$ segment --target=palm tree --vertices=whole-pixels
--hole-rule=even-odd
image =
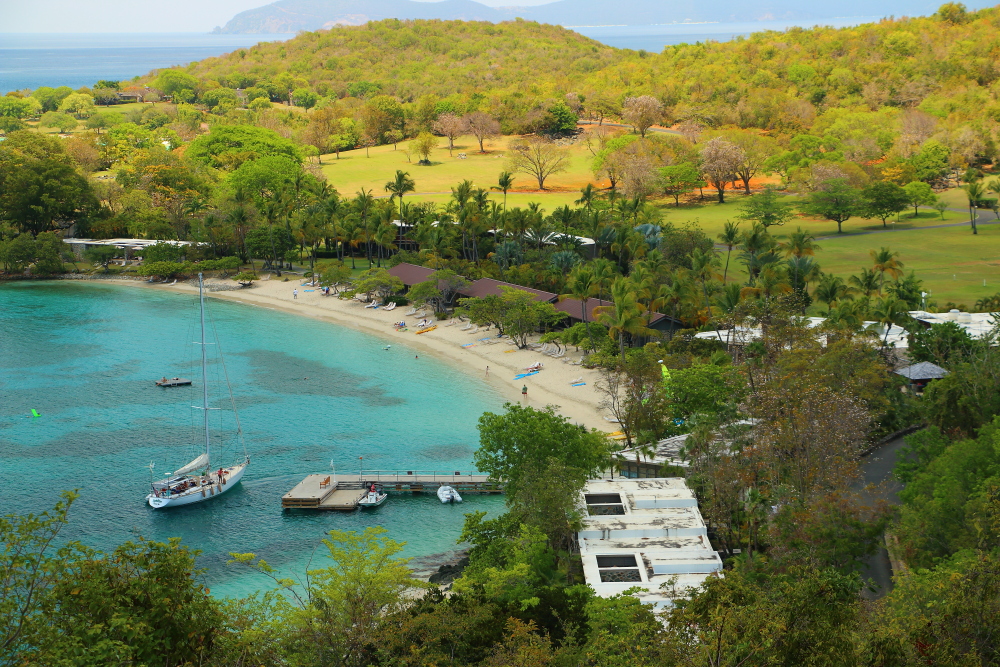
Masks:
[[[504,213],[506,213],[506,205],[507,193],[513,185],[514,181],[514,175],[510,172],[506,171],[502,171],[499,176],[497,185],[492,187],[493,190],[501,191],[504,197],[503,204]]]
[[[569,235],[570,230],[570,226],[576,218],[576,211],[572,210],[568,205],[564,205],[564,206],[556,208],[551,215],[551,219],[554,223],[562,226],[564,235]]]
[[[717,236],[720,242],[727,247],[727,251],[726,262],[723,277],[723,283],[726,282],[730,257],[732,251],[739,241],[740,235],[738,230],[739,222],[726,221],[724,227],[724,231]]]
[[[403,197],[406,193],[415,191],[415,181],[408,173],[397,169],[394,180],[387,182],[385,186],[385,190],[390,193],[390,200],[394,197],[398,197],[400,210],[400,219],[402,220]]]
[[[594,276],[596,294],[601,305],[603,305],[603,296],[613,281],[617,274],[614,263],[606,258],[598,258],[591,263],[590,267],[593,272]]]
[[[645,326],[642,316],[642,309],[636,300],[634,286],[628,278],[620,277],[612,283],[611,292],[613,305],[598,307],[595,311],[598,317],[598,321],[609,328],[609,336],[613,339],[617,338],[622,362],[625,362],[625,335],[638,336],[653,333]]]
[[[890,251],[888,247],[883,247],[878,251],[870,250],[870,255],[873,262],[873,269],[880,274],[879,279],[878,292],[881,296],[885,275],[887,272],[893,279],[897,279],[903,275],[904,264],[898,260],[899,253]]]
[[[570,274],[566,285],[567,293],[559,296],[560,301],[567,298],[577,299],[581,304],[581,311],[580,316],[591,342],[591,349],[596,349],[588,323],[587,312],[587,302],[595,293],[597,289],[597,283],[593,271],[585,265],[578,265]]]
[[[592,183],[588,183],[585,187],[581,189],[581,197],[573,202],[578,206],[583,206],[589,213],[592,209],[592,206],[598,194]]]
[[[718,257],[713,249],[706,252],[696,247],[691,254],[692,269],[690,274],[693,279],[701,283],[706,310],[706,317],[711,320],[711,304],[709,298],[708,285],[709,281],[715,280],[721,278],[715,270],[718,264]]]
[[[840,277],[828,274],[824,274],[821,278],[819,283],[814,291],[813,297],[817,300],[826,303],[829,311],[833,309],[834,305],[844,299],[849,297],[851,290]]]
[[[356,195],[352,203],[355,211],[360,215],[366,244],[366,253],[369,264],[369,269],[371,266],[371,258],[370,245],[367,244],[368,234],[368,215],[375,202],[370,190],[366,192],[365,188],[361,188]],[[353,254],[352,256],[352,269],[353,267]]]
[[[851,275],[848,282],[862,294],[866,297],[869,297],[880,290],[879,281],[879,277],[874,269],[861,268],[860,275]]]
[[[474,183],[470,180],[467,179],[462,181],[455,187],[451,187],[452,199],[454,200],[456,209],[461,210],[472,197]]]
[[[748,273],[748,284],[753,285],[760,265],[757,260],[760,253],[765,252],[773,246],[773,240],[764,227],[758,223],[754,223],[750,229],[742,231],[740,238],[741,252],[740,256],[746,264]]]
[[[893,297],[886,297],[879,300],[872,310],[872,314],[876,319],[876,321],[884,327],[883,345],[885,345],[892,325],[902,324],[908,316],[908,309],[907,304],[900,299]]]
[[[970,213],[970,219],[973,235],[978,235],[976,215],[975,210],[977,205],[983,198],[985,190],[983,183],[980,181],[972,181],[961,187],[966,193],[969,205]]]
[[[788,241],[779,244],[779,247],[786,257],[798,257],[813,256],[820,247],[814,243],[815,237],[809,232],[798,227],[797,230],[789,235]]]

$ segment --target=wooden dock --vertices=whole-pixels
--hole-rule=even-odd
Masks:
[[[444,485],[452,486],[461,493],[502,493],[502,486],[490,481],[488,476],[478,473],[452,473],[409,471],[366,471],[362,475],[340,475],[310,474],[282,497],[282,509],[310,509],[350,511],[356,509],[360,500],[364,497],[370,484],[377,483],[384,491],[417,492],[434,490]]]

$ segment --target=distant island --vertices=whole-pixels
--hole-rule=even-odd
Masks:
[[[922,15],[934,13],[936,5],[925,0],[889,0],[876,6],[860,0],[838,0],[820,5],[795,2],[791,0],[772,0],[751,4],[725,0],[714,3],[700,3],[687,0],[668,2],[657,0],[623,0],[610,9],[608,4],[599,0],[562,0],[532,7],[492,7],[470,0],[444,0],[440,2],[421,2],[413,0],[279,0],[271,4],[239,13],[224,26],[216,28],[215,33],[291,34],[343,25],[357,25],[384,19],[429,19],[501,22],[517,18],[565,26],[589,26],[613,24],[642,25],[690,22],[744,22],[782,20],[822,21],[837,18],[877,14],[885,16]]]

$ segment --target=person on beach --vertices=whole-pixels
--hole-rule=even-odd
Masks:
[[[293,289],[293,299],[297,299],[298,292],[297,288],[295,289]]]
[[[486,372],[485,375],[487,379],[489,375],[489,367],[487,364],[486,368]]]
[[[528,386],[524,385],[521,391],[523,399],[526,401],[527,395],[527,387]]]

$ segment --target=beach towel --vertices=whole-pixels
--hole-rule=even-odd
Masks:
[[[532,376],[538,374],[539,371],[536,370],[531,372],[519,374],[514,377],[515,380],[517,380]]]
[[[310,289],[306,290],[302,290],[305,292],[314,292],[317,290],[313,289]]]
[[[571,385],[572,386],[583,386],[587,384],[584,382],[580,383],[576,383]]]
[[[464,348],[466,347],[469,347],[475,345],[472,343],[468,343],[470,344],[464,344],[460,346]]]

